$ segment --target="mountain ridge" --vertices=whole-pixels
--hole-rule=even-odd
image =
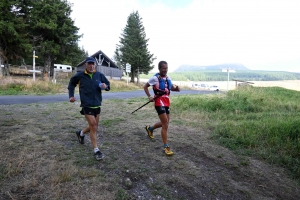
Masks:
[[[213,71],[217,70],[222,71],[222,69],[226,69],[228,68],[232,70],[250,70],[250,69],[246,67],[242,64],[238,63],[227,63],[229,64],[224,64],[210,65],[206,66],[188,65],[182,65],[175,70],[173,71],[176,72],[180,72],[197,71],[209,71],[213,70]]]

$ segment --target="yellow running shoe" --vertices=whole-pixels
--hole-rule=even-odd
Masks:
[[[169,156],[173,155],[173,153],[170,148],[169,146],[165,147],[164,150],[165,154]]]
[[[154,138],[153,133],[154,132],[150,130],[150,126],[149,125],[145,127],[146,130],[148,134],[149,138],[153,139]]]

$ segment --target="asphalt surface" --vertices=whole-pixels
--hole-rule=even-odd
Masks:
[[[65,101],[69,101],[69,99],[68,94],[58,94],[56,95],[47,95],[43,96],[35,95],[16,95],[0,96],[0,105],[6,105],[21,104],[42,103],[61,102]],[[136,90],[138,91],[120,92],[107,92],[105,91],[102,93],[103,99],[125,99],[146,96],[144,91],[142,90]],[[179,92],[172,92],[171,95],[177,95],[196,94],[203,94],[216,93],[216,91],[191,90],[182,90]],[[80,99],[78,94],[74,94],[77,101],[81,100]]]

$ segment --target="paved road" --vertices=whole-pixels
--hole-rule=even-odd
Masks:
[[[58,94],[56,95],[48,95],[44,96],[30,95],[16,95],[0,96],[0,105],[24,104],[37,103],[44,103],[57,102],[68,101],[68,94]],[[122,92],[103,92],[103,99],[125,99],[137,97],[141,97],[145,96],[145,94],[143,90],[136,90],[138,91]],[[175,95],[194,94],[204,94],[215,93],[215,91],[190,90],[183,90],[180,92],[172,92],[171,95]],[[76,94],[75,97],[79,102],[79,98],[80,99],[78,94]]]

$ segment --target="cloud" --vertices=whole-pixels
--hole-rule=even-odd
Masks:
[[[150,39],[148,48],[157,58],[155,65],[161,60],[166,60],[169,64],[171,71],[183,64],[198,65],[209,65],[225,63],[241,63],[254,70],[256,66],[262,67],[264,63],[271,63],[289,60],[296,60],[300,58],[300,13],[298,9],[300,5],[300,1],[296,0],[217,0],[213,1],[209,0],[180,1],[172,7],[169,1],[147,1],[129,0],[125,1],[113,0],[108,1],[100,0],[89,0],[85,1],[71,0],[74,4],[72,16],[80,30],[84,35],[80,43],[91,55],[100,49],[112,58],[122,30],[126,25],[128,16],[134,11],[139,11],[146,33],[146,37]]]

